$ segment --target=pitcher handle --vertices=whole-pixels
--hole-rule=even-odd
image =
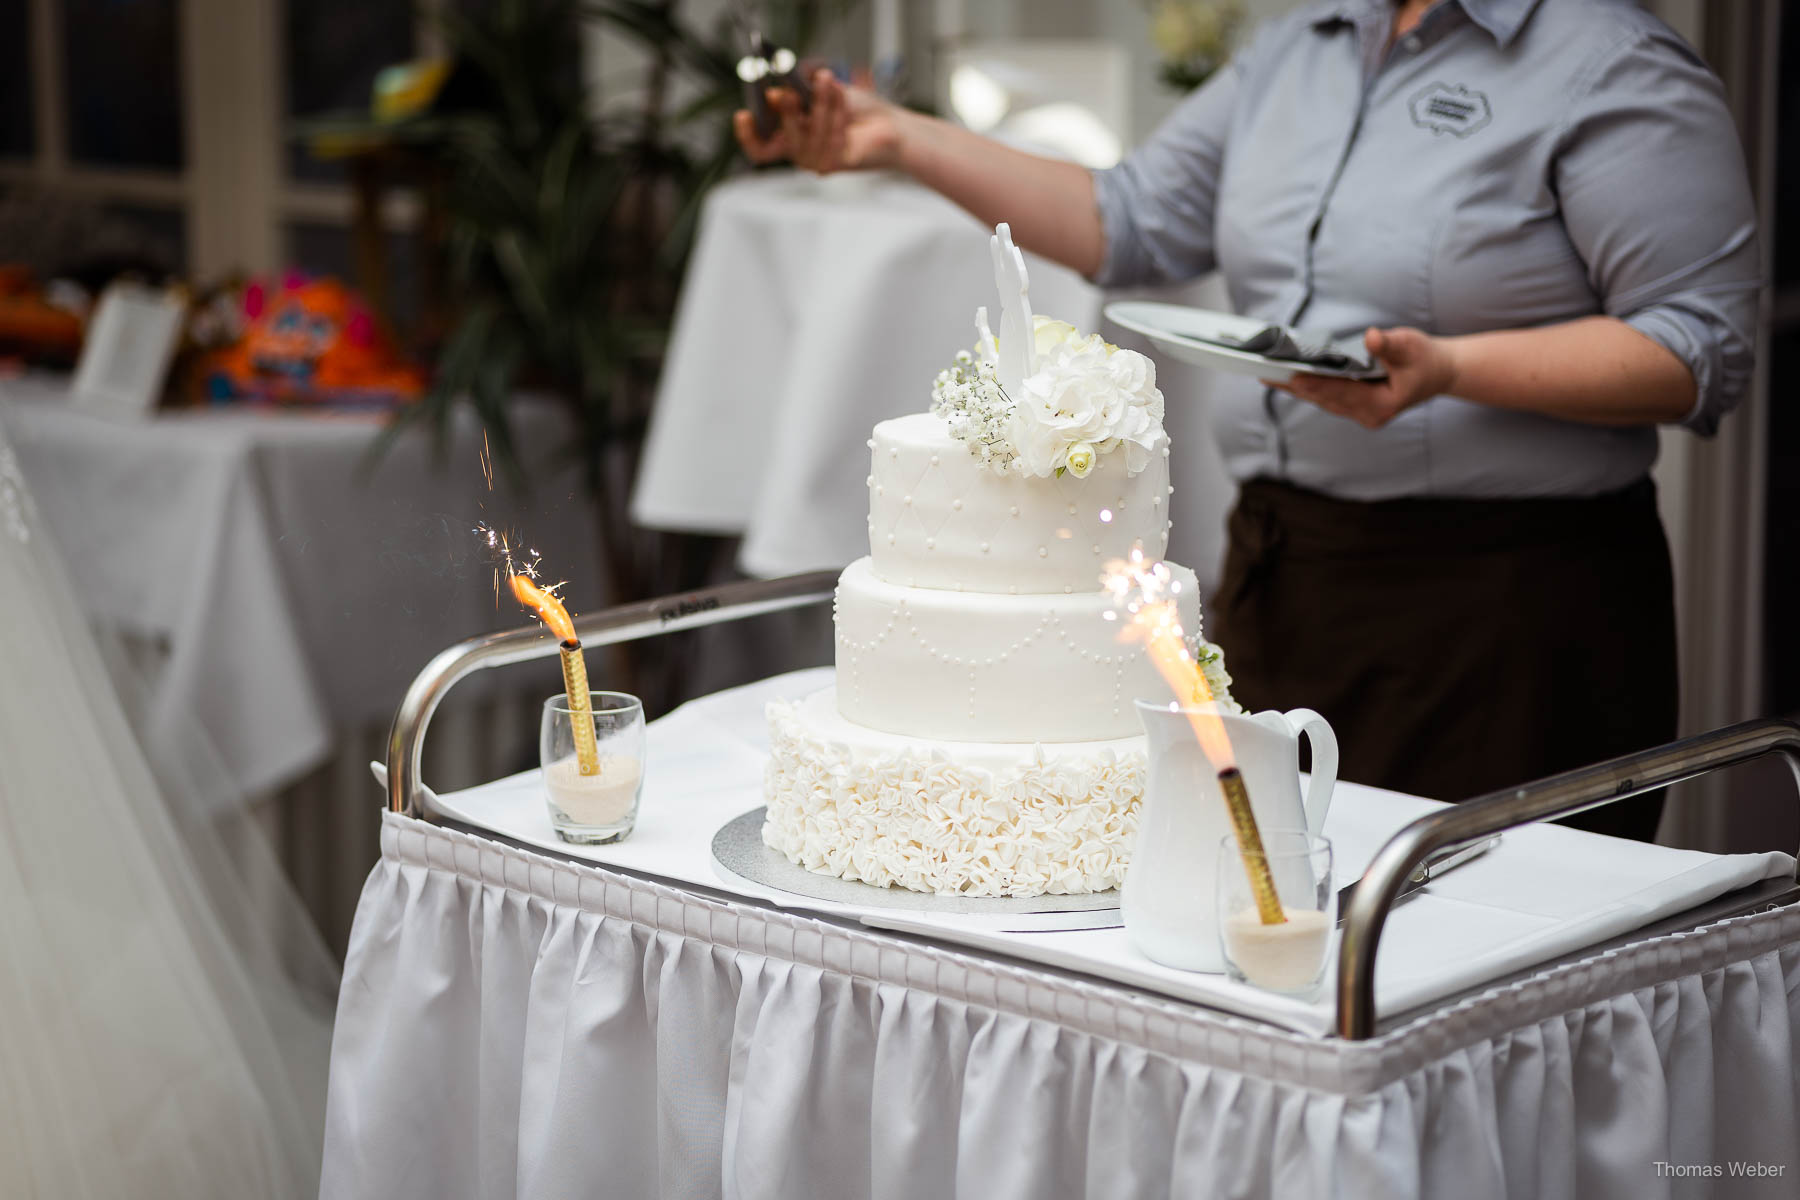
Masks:
[[[1312,767],[1309,786],[1303,805],[1309,834],[1316,836],[1321,833],[1337,777],[1339,754],[1335,733],[1325,718],[1314,710],[1301,708],[1287,711],[1283,716],[1293,730],[1308,737],[1312,753]]]

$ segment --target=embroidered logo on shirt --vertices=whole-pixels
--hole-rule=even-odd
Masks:
[[[1409,104],[1411,118],[1416,125],[1430,129],[1435,133],[1450,133],[1460,138],[1465,137],[1486,126],[1491,121],[1491,109],[1487,96],[1458,85],[1450,85],[1439,82],[1430,85],[1413,96]]]

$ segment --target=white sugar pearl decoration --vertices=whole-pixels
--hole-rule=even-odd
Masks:
[[[929,461],[931,466],[935,466],[939,465],[939,456],[936,454],[932,454]]]
[[[874,478],[872,474],[866,477],[865,484],[867,486],[874,486]]]
[[[1102,547],[1098,544],[1094,544],[1092,547],[1092,552],[1096,555],[1102,554]]]
[[[887,542],[891,545],[895,544],[896,539],[895,534],[889,533],[887,536]]]
[[[903,496],[902,504],[910,506],[913,502],[912,495],[908,494]]]
[[[961,510],[963,506],[963,502],[959,499],[953,499],[951,506],[953,510]]]
[[[1009,511],[1011,516],[1017,518],[1020,513],[1020,508],[1016,505],[1011,506]]]
[[[1067,511],[1069,515],[1077,515],[1078,509],[1075,504],[1069,504],[1067,507]]]
[[[1038,553],[1041,558],[1049,556],[1047,546],[1041,544],[1038,548]]]
[[[925,544],[928,550],[935,548],[935,538],[927,537]]]
[[[980,552],[984,554],[988,553],[990,549],[990,543],[983,541],[979,546]]]

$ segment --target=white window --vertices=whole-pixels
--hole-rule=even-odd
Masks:
[[[0,184],[31,185],[47,196],[77,198],[130,223],[173,270],[204,285],[236,272],[261,272],[290,264],[352,278],[354,197],[342,167],[315,161],[288,136],[292,119],[331,110],[366,109],[374,72],[381,66],[419,55],[436,45],[430,13],[442,0],[96,0],[0,0]],[[403,287],[417,205],[400,193],[383,207],[390,265]]]

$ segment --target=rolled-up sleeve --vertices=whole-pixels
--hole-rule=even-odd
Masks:
[[[1696,402],[1681,424],[1708,435],[1747,392],[1754,364],[1754,332],[1760,283],[1755,211],[1743,155],[1718,82],[1680,41],[1664,31],[1639,31],[1601,56],[1575,98],[1561,136],[1555,181],[1564,222],[1605,310],[1670,350],[1690,368],[1696,385]]]
[[[1241,84],[1239,62],[1222,69],[1178,106],[1149,139],[1115,167],[1094,173],[1094,185],[1106,246],[1103,263],[1092,279],[1103,286],[1177,282],[1203,274],[1214,267],[1214,219],[1216,195],[1225,144]]]

